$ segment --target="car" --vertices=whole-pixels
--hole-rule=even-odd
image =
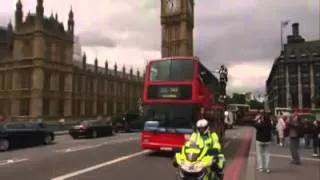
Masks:
[[[12,148],[26,146],[38,145],[43,144],[47,145],[52,143],[54,141],[55,137],[54,133],[46,127],[45,123],[29,122],[8,122],[6,123],[1,123],[0,126],[0,151],[6,151]]]
[[[114,128],[116,132],[123,131],[127,132],[138,131],[142,130],[144,126],[144,121],[138,113],[125,113],[125,114],[112,117],[112,121]]]
[[[73,126],[69,129],[69,134],[72,138],[77,139],[84,136],[86,137],[97,138],[98,136],[102,136],[113,135],[113,131],[112,124],[104,120],[84,120],[77,125]]]

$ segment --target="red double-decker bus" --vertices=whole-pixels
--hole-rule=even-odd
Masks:
[[[222,97],[223,90],[217,78],[201,63],[197,57],[170,57],[151,61],[147,64],[146,71],[143,94],[143,118],[145,121],[145,125],[141,135],[141,145],[142,149],[162,150],[169,151],[175,148],[180,148],[190,136],[197,120],[203,117],[209,120],[210,125],[219,135],[221,140],[224,136],[224,124],[223,120],[224,114],[224,104],[218,100]]]

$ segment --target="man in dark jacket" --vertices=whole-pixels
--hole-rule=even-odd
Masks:
[[[301,161],[299,151],[300,138],[303,137],[303,124],[301,121],[300,117],[296,114],[295,113],[292,117],[292,119],[290,119],[287,127],[288,127],[289,136],[290,138],[290,149],[292,157],[292,164],[299,165],[301,164]]]
[[[314,121],[312,128],[312,132],[313,146],[314,152],[312,156],[315,157],[319,157],[320,155],[320,120],[316,120],[318,121]]]
[[[304,129],[303,127],[304,133],[304,140],[306,148],[310,148],[311,143],[309,142],[311,142],[312,130],[312,121],[311,121],[307,119],[303,119]]]
[[[257,160],[258,170],[261,172],[266,171],[268,174],[270,171],[270,146],[272,139],[272,125],[269,116],[265,115],[263,116],[259,113],[255,119],[254,127],[256,128],[256,150]]]

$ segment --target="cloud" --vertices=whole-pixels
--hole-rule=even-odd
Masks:
[[[116,46],[116,42],[112,39],[106,36],[101,35],[98,33],[88,32],[84,32],[82,33],[81,33],[77,36],[81,37],[80,42],[82,45],[87,46],[97,46],[110,47],[114,47]]]
[[[211,70],[218,68],[221,64],[226,64],[229,68],[231,78],[229,84],[228,91],[264,90],[264,85],[274,58],[279,55],[280,43],[280,22],[288,19],[292,22],[300,22],[300,33],[308,40],[318,38],[319,19],[319,2],[312,0],[286,0],[276,1],[254,0],[197,0],[195,6],[194,50],[196,55],[200,57],[203,63]],[[44,0],[45,14],[50,15],[51,10],[58,12],[60,21],[67,22],[68,14],[71,4],[75,14],[76,24],[76,32],[81,35],[80,40],[85,45],[84,49],[87,53],[89,63],[97,56],[102,66],[106,58],[113,63],[125,64],[142,69],[148,58],[152,59],[160,57],[161,32],[160,21],[160,0],[146,0],[132,1],[124,0],[96,0],[88,6],[88,0]],[[10,14],[12,20],[16,1],[5,1],[2,5],[3,13]],[[34,12],[36,0],[23,0],[24,12],[30,11]],[[292,32],[289,25],[285,31],[286,35]],[[248,74],[242,73],[244,68]],[[5,26],[8,21],[4,21]]]
[[[256,63],[248,62],[244,62],[230,66],[228,72],[229,70],[229,75],[228,90],[226,90],[230,93],[233,91],[245,92],[249,91],[264,92],[265,90],[265,77],[269,74],[269,70],[271,67],[267,62],[262,60],[263,61],[255,62]]]
[[[10,21],[10,14],[6,14],[0,13],[0,26],[6,27]]]

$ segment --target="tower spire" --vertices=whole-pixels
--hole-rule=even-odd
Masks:
[[[72,5],[69,12],[68,25],[68,31],[73,34],[74,34],[74,14],[72,9]]]
[[[15,19],[15,28],[18,29],[22,23],[23,15],[22,5],[21,0],[18,0],[16,4]]]
[[[44,13],[43,0],[37,0],[36,14],[38,18],[43,18]]]

